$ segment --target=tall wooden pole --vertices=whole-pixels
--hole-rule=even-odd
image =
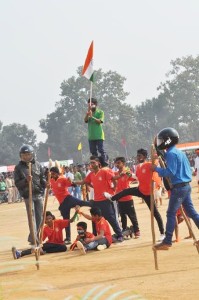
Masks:
[[[154,217],[154,184],[153,177],[153,173],[151,170],[151,176],[150,193],[150,203],[151,219],[151,223],[152,241],[152,247],[154,255],[155,269],[158,270],[158,266],[157,251],[154,246],[155,246],[156,241],[155,234]],[[152,165],[154,164],[155,160],[154,153],[155,155],[155,148],[153,143],[151,146],[151,157]]]
[[[29,211],[28,209],[30,224],[30,232],[31,238],[33,245],[31,245],[35,248],[33,248],[36,260],[36,266],[38,271],[39,269],[39,250],[36,237],[36,228],[35,219],[35,215],[32,198],[32,164],[30,161],[28,165],[29,171],[29,207]]]

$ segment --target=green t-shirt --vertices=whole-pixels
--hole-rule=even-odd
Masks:
[[[75,172],[77,173],[74,173],[74,179],[75,181],[79,181],[82,180],[82,177],[80,173],[79,172]]]
[[[92,117],[88,119],[88,140],[105,140],[104,133],[101,122],[100,124],[96,123],[96,122]],[[100,119],[103,124],[104,120],[104,112],[102,110],[98,109],[95,109],[97,110],[93,113],[93,117],[97,119]]]
[[[6,189],[6,185],[4,181],[1,181],[0,184],[0,191],[5,191]]]

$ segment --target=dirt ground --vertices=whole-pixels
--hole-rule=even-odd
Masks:
[[[26,240],[28,231],[25,207],[24,203],[6,204],[0,204],[0,300],[21,299],[53,300],[80,299],[158,299],[198,299],[199,287],[198,281],[199,267],[199,255],[191,239],[183,239],[189,234],[185,222],[179,225],[181,239],[179,243],[174,243],[172,248],[168,251],[158,251],[158,258],[159,270],[155,270],[153,254],[151,246],[151,235],[150,214],[146,204],[141,204],[141,198],[134,199],[141,232],[141,239],[129,239],[120,244],[113,244],[109,249],[102,251],[93,251],[84,256],[80,255],[79,251],[45,255],[40,257],[40,270],[36,270],[34,254],[17,260],[12,259],[11,247],[15,246],[20,249],[29,247]],[[58,209],[58,202],[50,196],[47,209],[52,211],[56,217],[60,217]],[[192,196],[195,207],[199,212],[199,200],[197,191],[196,180],[193,184]],[[165,224],[168,201],[166,195],[163,199],[163,204],[159,209]],[[72,223],[72,238],[76,238],[76,224]],[[192,223],[195,234],[199,238],[199,233],[196,226]],[[155,221],[157,239],[160,236]],[[87,222],[91,231],[90,221]],[[89,211],[85,207],[83,211]],[[82,216],[80,220],[86,220]]]

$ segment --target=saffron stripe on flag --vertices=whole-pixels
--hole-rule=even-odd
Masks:
[[[89,48],[87,55],[82,71],[82,75],[86,77],[88,79],[92,81],[93,81],[93,72],[94,74],[93,67],[93,40]]]

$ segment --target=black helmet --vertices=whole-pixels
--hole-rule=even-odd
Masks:
[[[32,146],[30,145],[25,145],[21,146],[21,147],[19,151],[19,153],[21,160],[28,162],[33,160],[32,159],[34,158],[34,150]],[[27,161],[26,159],[23,159],[22,154],[25,154],[28,153],[32,154],[32,158],[31,156],[30,160]]]
[[[157,136],[157,147],[160,151],[161,150],[169,148],[174,145],[178,143],[179,139],[179,135],[177,131],[173,128],[167,127],[169,128],[165,128],[160,131]]]

